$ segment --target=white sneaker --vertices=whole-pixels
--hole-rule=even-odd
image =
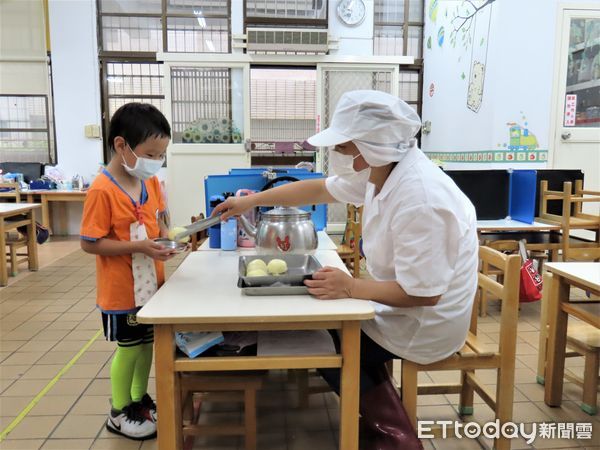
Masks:
[[[112,409],[107,420],[106,427],[109,432],[121,435],[134,440],[144,440],[151,439],[156,437],[156,425],[153,421],[149,420],[142,414],[141,410],[134,405],[127,405],[121,412]]]

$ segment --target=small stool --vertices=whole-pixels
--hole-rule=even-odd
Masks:
[[[261,388],[264,371],[258,372],[216,372],[202,373],[186,372],[181,375],[181,390],[183,410],[183,437],[193,436],[245,436],[245,450],[256,450],[257,444],[256,397],[256,392]],[[202,394],[205,401],[222,402],[237,402],[244,403],[244,418],[242,424],[223,425],[215,426],[196,424],[199,414],[195,414],[193,396],[198,393]]]
[[[29,261],[29,257],[28,252],[24,253],[17,251],[21,248],[27,247],[27,238],[20,235],[16,237],[9,235],[7,241],[6,239],[6,244],[9,250],[5,255],[9,259],[11,267],[11,275],[15,277],[18,273],[18,267],[20,263],[24,262]]]

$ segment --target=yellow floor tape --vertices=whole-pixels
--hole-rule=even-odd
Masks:
[[[77,361],[94,342],[97,338],[103,334],[103,330],[99,330],[79,351],[57,374],[36,396],[21,412],[0,434],[0,442],[4,440],[7,436],[27,415],[33,408],[56,383]]]

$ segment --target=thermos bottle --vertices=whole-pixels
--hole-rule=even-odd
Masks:
[[[221,249],[228,251],[235,250],[237,247],[237,220],[234,216],[226,221],[221,223]]]

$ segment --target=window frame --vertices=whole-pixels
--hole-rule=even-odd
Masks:
[[[103,147],[104,162],[108,163],[111,157],[109,144],[107,140],[110,122],[109,105],[110,98],[115,98],[119,96],[109,96],[107,64],[112,63],[153,64],[162,64],[162,61],[157,61],[156,52],[114,51],[104,51],[102,18],[107,17],[142,17],[159,18],[161,22],[162,46],[162,53],[168,53],[168,18],[198,18],[196,14],[167,12],[167,0],[161,0],[161,13],[110,13],[102,12],[102,0],[96,0],[97,41],[98,45],[99,69],[102,117]],[[208,18],[227,19],[228,29],[227,52],[214,52],[218,54],[230,54],[232,50],[232,39],[231,12],[232,0],[227,0],[226,5],[228,14],[216,14],[208,13],[202,16]],[[160,99],[165,101],[164,86],[164,71],[163,73],[163,95],[138,95],[134,98]],[[130,96],[121,96],[122,99]],[[213,54],[211,51],[205,54]]]
[[[48,162],[42,163],[44,164],[53,165],[57,163],[56,153],[56,138],[54,122],[52,119],[52,126],[50,114],[53,113],[53,102],[50,95],[42,94],[0,94],[0,97],[36,98],[42,98],[44,101],[44,107],[46,118],[46,128],[4,128],[0,127],[0,133],[17,133],[21,132],[26,133],[45,133],[47,137],[48,147],[47,146]],[[24,161],[27,162],[41,162],[39,161]]]
[[[255,26],[288,28],[301,27],[313,27],[317,29],[328,29],[329,11],[329,0],[321,0],[325,3],[324,7],[325,11],[325,18],[321,19],[290,18],[266,17],[249,17],[247,13],[247,1],[243,0],[243,28],[246,33],[247,28]]]

